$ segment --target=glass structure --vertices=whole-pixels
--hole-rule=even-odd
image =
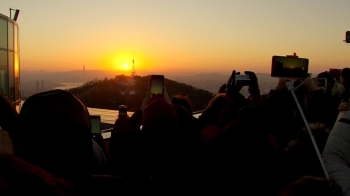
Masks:
[[[20,61],[19,38],[19,28],[17,22],[8,17],[4,15],[0,14],[0,94],[4,95],[11,102],[18,112],[19,112],[21,106],[20,85]]]

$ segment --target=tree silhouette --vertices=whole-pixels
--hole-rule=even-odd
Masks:
[[[141,107],[142,103],[149,85],[150,76],[143,76],[145,77],[136,76],[132,77],[123,75],[117,75],[115,78],[90,81],[80,87],[67,90],[76,96],[88,107],[107,109],[117,110],[119,105],[128,105],[128,111],[134,112]],[[177,94],[187,96],[190,100],[192,105],[193,111],[203,110],[214,96],[213,94],[208,91],[196,88],[184,83],[179,83],[173,80],[165,79],[164,84],[170,99]]]

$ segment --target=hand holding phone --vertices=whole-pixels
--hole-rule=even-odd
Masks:
[[[151,75],[150,82],[151,97],[152,96],[163,96],[164,90],[164,76],[162,75]]]
[[[249,86],[251,82],[249,75],[236,75],[235,78],[235,85],[238,87]]]
[[[239,93],[239,91],[240,91],[242,87],[240,87],[236,86],[236,77],[240,74],[235,72],[237,71],[233,70],[232,73],[227,82],[226,85],[225,93],[230,96],[231,95],[236,94],[234,93]]]
[[[147,106],[148,102],[152,97],[161,96],[169,103],[171,103],[171,102],[165,87],[164,84],[164,76],[162,75],[151,75],[150,80],[150,84],[148,90],[146,91],[146,95],[143,101],[141,108],[142,110]]]
[[[278,90],[284,89],[288,89],[287,84],[287,82],[290,80],[288,78],[280,77],[277,84],[276,89],[280,89]]]
[[[258,79],[255,73],[251,71],[245,71],[244,73],[249,76],[250,82],[249,86],[248,91],[251,95],[251,96],[256,97],[260,97],[260,91],[258,81]]]

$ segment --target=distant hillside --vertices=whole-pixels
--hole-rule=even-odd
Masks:
[[[21,80],[23,81],[34,80],[32,79],[39,80],[43,80],[48,82],[61,83],[70,83],[77,82],[82,83],[96,79],[102,79],[106,77],[109,78],[113,77],[119,73],[115,72],[114,72],[102,70],[75,70],[60,72],[35,71],[31,71],[21,70]]]
[[[117,75],[121,75],[124,73],[118,72],[114,72],[102,70],[85,70],[85,72],[81,70],[76,70],[61,72],[32,71],[21,70],[20,77],[21,75],[21,95],[23,99],[37,93],[61,87],[68,83],[83,84],[87,82],[113,78]],[[180,73],[172,72],[170,73],[156,73],[159,74],[164,74],[166,78],[180,83],[184,83],[196,88],[208,91],[217,95],[219,87],[223,84],[226,83],[231,73],[220,72],[214,73],[193,74],[189,73]],[[257,77],[258,77],[261,94],[268,93],[270,89],[276,87],[278,79],[277,78],[273,78],[267,73],[256,73]],[[244,96],[248,96],[247,86],[240,91]],[[142,73],[139,70],[138,75]]]
[[[131,77],[131,76],[118,75],[111,79],[95,80],[89,82],[80,87],[67,90],[77,96],[87,107],[110,109],[117,110],[119,105],[123,104],[128,106],[128,111],[135,111],[141,107],[144,98],[149,84],[149,76],[140,77],[140,76]],[[187,84],[177,82],[169,79],[165,79],[165,86],[170,99],[176,94],[187,95],[192,103],[193,111],[203,110],[214,96],[213,94],[208,91],[196,88]]]
[[[80,83],[82,84],[95,79],[111,78],[115,77],[116,73],[117,72],[113,72],[101,70],[76,70],[60,72],[36,71],[32,71],[20,70],[21,94],[23,100],[30,96],[37,93],[45,91],[54,89],[64,85],[66,83]]]
[[[230,77],[230,73],[226,74],[212,73],[208,74],[199,74],[190,76],[172,77],[173,80],[191,85],[198,88],[207,90],[213,93],[213,94],[217,94],[220,86],[225,83],[226,83],[229,77]],[[258,79],[260,90],[262,94],[268,93],[272,88],[276,87],[278,80],[278,78],[274,78],[269,75],[271,74],[265,73],[256,73]],[[241,92],[244,96],[248,96],[249,94],[247,90],[249,88],[246,87],[242,88]]]

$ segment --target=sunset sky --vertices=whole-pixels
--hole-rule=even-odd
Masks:
[[[282,0],[124,0],[0,0],[0,13],[7,16],[11,15],[8,8],[19,9],[20,13],[17,21],[20,28],[20,63],[22,70],[68,71],[82,69],[84,64],[87,70],[108,70],[131,69],[134,54],[136,70],[144,70],[157,73],[168,72],[181,72],[206,73],[226,71],[230,73],[234,69],[242,72],[246,70],[269,73],[272,55],[288,55],[294,52],[300,57],[310,59],[309,72],[316,73],[333,68],[339,68],[350,67],[350,45],[344,43],[345,32],[350,30],[350,0],[296,0],[290,1]]]

